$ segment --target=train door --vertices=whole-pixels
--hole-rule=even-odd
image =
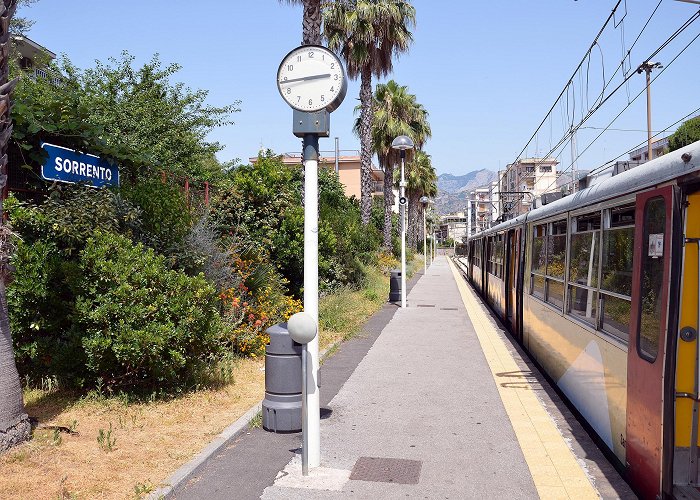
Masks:
[[[517,267],[519,260],[519,244],[517,230],[514,229],[507,232],[506,241],[506,264],[507,262],[505,289],[506,303],[506,318],[512,333],[519,341],[519,333],[517,329],[516,313],[517,301]]]
[[[700,485],[700,478],[698,467],[700,433],[698,427],[698,398],[700,378],[699,371],[700,342],[698,340],[698,331],[700,327],[700,257],[698,249],[700,242],[700,191],[687,196],[684,205],[684,235],[685,239],[682,251],[680,291],[680,319],[677,330],[675,385],[675,421],[673,469],[673,483],[676,487],[697,489]]]
[[[634,241],[634,263],[628,351],[626,447],[627,470],[632,483],[638,485],[638,493],[644,498],[652,499],[660,497],[662,488],[664,391],[664,364],[666,357],[666,334],[668,326],[669,292],[674,211],[674,193],[672,185],[637,195],[636,201]]]

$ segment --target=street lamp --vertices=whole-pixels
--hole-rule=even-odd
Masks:
[[[401,307],[406,308],[406,253],[405,249],[406,241],[406,223],[405,219],[406,213],[406,204],[405,189],[406,185],[405,178],[405,162],[406,150],[413,149],[415,144],[408,136],[402,135],[395,138],[392,142],[391,147],[400,151],[401,162],[400,197],[401,240]]]
[[[426,213],[427,207],[431,200],[426,196],[422,196],[419,201],[422,205],[423,209],[423,223],[424,221],[423,229],[424,243],[423,247],[424,253],[424,274],[427,274],[427,236],[426,231],[427,233],[426,220]]]
[[[651,83],[650,76],[652,70],[663,68],[662,64],[658,62],[645,61],[645,62],[641,64],[637,70],[638,75],[645,71],[646,75],[646,84],[647,106],[647,116],[648,138],[648,150],[647,155],[650,162],[653,159],[652,142],[651,113],[650,83]]]

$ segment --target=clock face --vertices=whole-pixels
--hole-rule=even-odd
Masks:
[[[347,81],[344,70],[340,61],[334,53],[322,46],[308,45],[298,47],[286,55],[279,67],[277,75],[277,83],[279,91],[284,99],[291,107],[300,111],[316,112],[325,109],[330,112],[337,108],[342,101],[347,90]]]

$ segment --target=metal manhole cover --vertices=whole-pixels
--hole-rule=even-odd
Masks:
[[[350,478],[352,480],[356,480],[405,484],[418,484],[422,462],[413,460],[385,458],[365,457],[360,457],[354,465]]]
[[[418,304],[417,307],[435,307],[435,305],[433,304]]]

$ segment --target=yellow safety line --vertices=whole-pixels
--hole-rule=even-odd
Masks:
[[[511,374],[521,371],[497,331],[497,327],[493,320],[489,318],[477,300],[473,291],[469,288],[452,261],[448,259],[463,301],[473,325],[502,400],[527,463],[540,498],[547,499],[596,499],[600,497],[548,413],[525,378],[520,379],[516,385]]]

